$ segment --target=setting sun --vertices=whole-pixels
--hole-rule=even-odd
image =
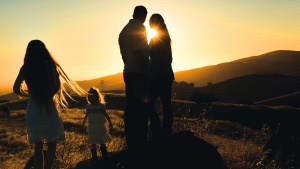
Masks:
[[[156,36],[157,32],[155,30],[151,29],[147,29],[147,36],[149,40],[153,37]]]
[[[0,3],[0,19],[1,23],[0,40],[0,59],[1,63],[0,70],[0,95],[13,92],[12,87],[22,65],[28,42],[34,39],[39,39],[44,42],[52,54],[72,80],[81,81],[118,74],[123,71],[124,65],[119,49],[118,36],[123,28],[133,17],[134,7],[139,4],[147,8],[147,16],[143,24],[145,27],[148,44],[152,38],[160,36],[160,32],[150,29],[150,19],[153,14],[160,14],[163,18],[172,42],[172,68],[174,72],[189,70],[236,60],[250,56],[254,56],[277,50],[300,50],[299,35],[300,22],[295,22],[296,18],[300,18],[300,1],[289,1],[273,0],[272,2],[259,0],[249,1],[212,1],[195,0],[179,1],[168,0],[164,1],[157,1],[135,0],[129,1],[119,0],[102,2],[93,0],[79,1],[42,1],[38,3],[32,0],[22,1],[2,1]]]

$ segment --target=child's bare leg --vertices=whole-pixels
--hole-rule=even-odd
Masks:
[[[50,142],[49,141],[48,146],[46,157],[45,164],[45,169],[51,169],[55,158],[56,147],[57,143],[55,142]]]
[[[36,142],[35,145],[34,156],[36,169],[42,169],[44,168],[44,164],[43,151],[43,142]]]
[[[102,151],[102,156],[104,156],[108,155],[107,148],[105,144],[101,144],[100,147],[101,153]]]
[[[91,147],[92,160],[93,159],[97,159],[97,153],[96,144],[92,144]]]
[[[91,149],[96,149],[96,144],[91,144]]]

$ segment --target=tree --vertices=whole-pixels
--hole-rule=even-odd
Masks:
[[[188,86],[188,83],[184,81],[182,81],[178,83],[180,84],[178,85],[184,86]]]
[[[104,91],[105,87],[105,82],[102,78],[102,80],[100,80],[99,87],[100,91]]]
[[[190,86],[188,87],[194,87],[194,85],[196,84],[192,83],[187,84]]]

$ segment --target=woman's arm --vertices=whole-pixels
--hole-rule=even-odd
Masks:
[[[21,68],[17,77],[14,83],[13,89],[14,93],[20,96],[23,96],[28,97],[28,93],[22,89],[22,85],[24,81],[23,69]]]

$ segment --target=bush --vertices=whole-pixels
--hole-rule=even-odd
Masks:
[[[203,103],[214,102],[218,100],[210,93],[202,93],[198,91],[194,91],[190,97],[189,96],[189,101],[192,101],[198,103]]]

